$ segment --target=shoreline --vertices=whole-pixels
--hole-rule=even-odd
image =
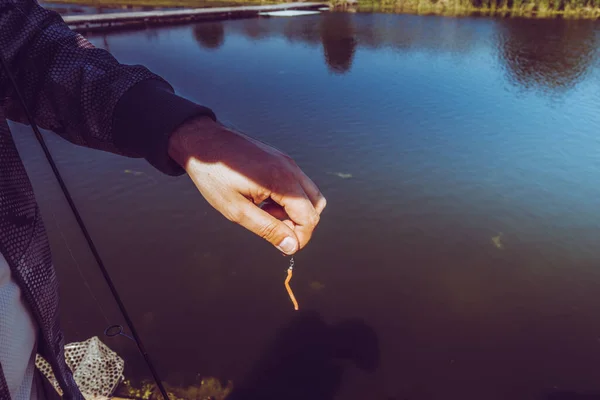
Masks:
[[[83,32],[118,30],[142,26],[146,27],[150,26],[171,25],[194,22],[204,20],[216,20],[258,17],[262,15],[268,16],[271,12],[290,12],[294,11],[309,12],[327,7],[327,3],[301,2],[287,3],[225,7],[190,8],[174,10],[150,10],[137,12],[133,11],[93,14],[71,15],[63,16],[63,20],[72,30]]]
[[[334,11],[365,12],[462,17],[472,16],[489,17],[517,17],[537,19],[544,18],[595,19],[600,18],[600,7],[574,7],[568,4],[563,0],[533,0],[529,2],[513,0],[394,0],[371,1],[364,0],[334,0],[329,3]],[[250,6],[282,4],[279,0],[246,0],[208,1],[201,3],[200,7],[198,1],[190,0],[54,0],[50,4],[54,4],[103,8],[120,8],[124,10],[136,7],[168,8],[173,7],[192,8],[207,8],[229,6]],[[473,2],[479,2],[482,6],[473,6]]]

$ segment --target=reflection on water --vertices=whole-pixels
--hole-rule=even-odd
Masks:
[[[570,89],[583,80],[590,66],[597,60],[598,52],[598,24],[593,21],[563,20],[558,19],[536,20],[514,18],[499,20],[498,42],[500,57],[506,67],[510,81],[526,88],[538,88],[542,90],[559,91]]]
[[[283,283],[288,263],[267,244],[226,221],[204,202],[188,179],[163,176],[144,162],[77,148],[48,134],[49,146],[159,371],[170,385],[192,387],[200,376],[231,380],[237,396],[264,396],[269,387],[277,400],[289,399],[291,388],[311,399],[360,400],[438,399],[489,400],[556,398],[557,393],[599,393],[600,238],[600,90],[597,23],[560,21],[528,21],[476,18],[457,19],[400,15],[326,14],[302,17],[242,20],[89,36],[94,45],[108,47],[121,62],[144,64],[169,80],[180,94],[214,108],[221,119],[289,153],[320,186],[330,202],[311,245],[296,258],[293,288],[305,314],[292,311]],[[30,171],[50,235],[64,298],[62,314],[68,342],[100,334],[107,325],[122,322],[60,195],[29,131],[16,130],[14,135]],[[126,359],[126,377],[147,379],[148,373],[130,341],[113,338],[106,342]]]
[[[233,34],[242,34],[249,38],[256,40],[282,36],[292,42],[301,42],[310,45],[322,44],[324,58],[332,72],[343,74],[351,69],[356,49],[360,47],[369,48],[389,47],[398,50],[416,50],[458,54],[473,51],[495,40],[499,58],[506,69],[509,81],[524,88],[537,88],[541,90],[562,91],[572,88],[583,79],[587,70],[598,58],[598,23],[588,20],[536,19],[508,18],[492,20],[498,27],[495,37],[489,37],[479,29],[483,23],[474,19],[465,25],[462,18],[427,17],[417,20],[401,16],[379,15],[375,18],[347,13],[326,13],[321,17],[290,18],[283,21],[269,21],[262,19],[250,19],[234,26],[228,24],[228,33]],[[222,45],[227,34],[223,22],[198,23],[193,30],[194,38],[205,48],[216,49]],[[405,20],[399,23],[395,20]]]
[[[324,21],[320,18],[310,18],[303,21],[290,21],[283,26],[283,35],[291,42],[301,42],[310,45],[317,45],[321,44],[322,38],[321,31],[321,27]]]
[[[321,37],[325,59],[331,70],[337,73],[344,73],[350,70],[357,44],[351,14],[347,13],[327,13],[322,17],[321,32]]]
[[[243,33],[248,37],[253,39],[257,39],[266,38],[272,35],[273,33],[270,28],[270,25],[267,20],[255,18],[251,19],[245,20],[241,27]]]
[[[284,23],[276,24],[277,30],[273,29],[273,22],[263,19],[253,19],[247,20],[237,26],[235,32],[243,34],[247,37],[256,40],[271,38],[280,35],[292,42],[300,42],[312,45],[321,43],[323,47],[324,57],[331,70],[336,73],[344,73],[350,70],[357,43],[357,38],[354,31],[354,22],[350,13],[325,13],[322,18],[296,18],[284,19]],[[195,38],[201,46],[214,49],[220,47],[224,41],[225,32],[222,21],[196,24],[193,32]]]
[[[225,37],[225,33],[222,21],[211,21],[211,22],[207,22],[196,24],[193,29],[193,33],[196,40],[203,48],[210,49],[218,49],[224,42]]]

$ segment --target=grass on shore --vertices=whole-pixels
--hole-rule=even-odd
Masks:
[[[566,18],[588,18],[595,19],[600,18],[600,0],[378,0],[358,0],[358,9],[364,11],[395,13],[407,13],[425,15],[437,15],[460,16],[474,15],[487,16],[512,17],[547,18],[560,16]]]

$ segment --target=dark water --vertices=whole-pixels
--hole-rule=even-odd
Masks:
[[[356,14],[327,14],[297,18],[232,21],[90,37],[125,63],[141,63],[168,79],[181,94],[213,108],[220,118],[290,153],[320,186],[330,202],[312,244],[297,257],[293,284],[302,312],[294,312],[283,287],[287,261],[267,244],[224,220],[205,203],[187,178],[165,178],[141,161],[78,148],[48,135],[59,166],[161,373],[172,385],[192,384],[202,375],[233,380],[239,399],[544,399],[561,390],[587,394],[600,392],[600,114],[599,23],[588,21],[451,18]],[[69,342],[99,335],[109,323],[123,323],[29,131],[19,128],[15,133],[36,186],[51,237],[62,285],[64,324]],[[127,377],[149,376],[133,345],[125,339],[103,339],[127,360]]]

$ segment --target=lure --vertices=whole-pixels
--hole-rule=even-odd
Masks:
[[[290,298],[294,306],[294,309],[297,310],[299,309],[298,303],[289,284],[290,281],[292,277],[293,268],[294,264],[294,261],[293,256],[290,260],[290,264],[288,269],[287,272],[287,276],[285,281],[284,284]]]

